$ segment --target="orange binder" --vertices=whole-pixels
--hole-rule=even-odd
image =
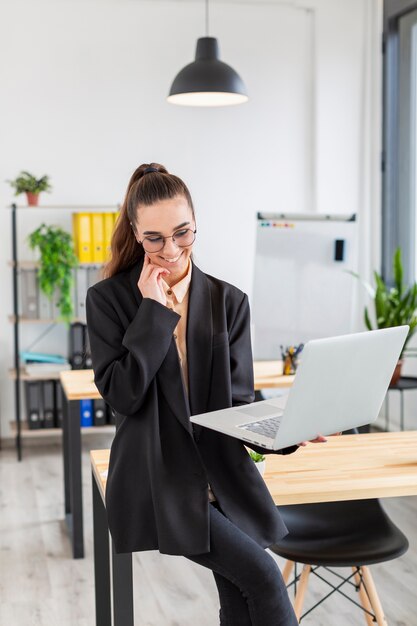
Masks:
[[[80,263],[92,263],[92,252],[91,229],[90,213],[73,213],[73,234],[76,254]]]
[[[104,228],[104,213],[90,213],[91,221],[92,245],[92,262],[97,263],[102,263],[105,259],[105,251]]]

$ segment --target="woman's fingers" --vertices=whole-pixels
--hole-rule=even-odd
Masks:
[[[156,280],[162,276],[159,275],[165,274],[169,274],[170,272],[168,269],[154,266],[153,267],[152,271],[149,277],[149,279],[154,279]]]
[[[156,266],[151,263],[151,261],[146,254],[144,258],[144,263],[140,278],[142,282],[149,280],[151,277],[155,280],[158,274],[163,272],[169,274],[170,272],[168,269]],[[156,271],[156,274],[152,274]]]
[[[322,442],[326,442],[327,440],[327,438],[321,435],[318,435],[315,439],[311,440],[311,442],[316,443]]]
[[[148,255],[145,254],[143,267],[142,270],[141,275],[144,279],[148,278],[152,270],[153,266],[148,256]]]
[[[308,441],[303,441],[297,444],[297,445],[305,447],[308,443],[316,443],[327,442],[327,438],[321,435],[318,435],[315,439]]]
[[[143,297],[149,297],[159,302],[164,305],[166,305],[166,296],[161,281],[163,275],[169,275],[171,271],[158,265],[153,265],[151,259],[145,254],[143,266],[138,282],[138,287]]]

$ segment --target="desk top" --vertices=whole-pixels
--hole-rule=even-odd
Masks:
[[[290,455],[267,455],[266,462],[265,481],[275,503],[280,505],[345,500],[417,495],[417,431],[403,431],[391,433],[378,433],[336,436],[329,437],[326,443],[310,444]],[[105,490],[109,455],[109,450],[92,450],[90,453],[92,468],[103,499]]]
[[[84,369],[82,370],[66,370],[60,372],[60,381],[63,389],[68,400],[95,399],[102,398],[94,382],[94,373],[92,369]]]
[[[255,390],[259,390],[267,388],[287,388],[292,386],[295,376],[293,375],[288,375],[284,376],[282,373],[283,369],[283,361],[253,361],[254,371],[254,386]]]
[[[94,382],[94,374],[92,369],[85,369],[81,370],[68,370],[60,372],[60,380],[65,393],[68,400],[95,399],[99,399],[101,396]],[[255,390],[272,387],[277,388],[291,387],[295,376],[282,376],[282,361],[254,361]]]

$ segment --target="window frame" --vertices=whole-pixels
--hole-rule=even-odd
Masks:
[[[404,280],[407,285],[415,280],[415,262],[416,246],[415,225],[417,217],[411,213],[410,206],[406,207],[402,201],[400,185],[400,142],[399,119],[400,104],[399,93],[400,80],[399,51],[399,19],[417,9],[417,0],[384,0],[382,53],[383,51],[383,128],[381,165],[382,173],[382,275],[387,284],[393,284],[394,280],[392,262],[394,252],[397,247],[401,246],[404,271]]]

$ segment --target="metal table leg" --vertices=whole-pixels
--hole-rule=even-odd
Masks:
[[[111,626],[112,621],[111,617],[110,574],[109,535],[105,506],[102,499],[93,472],[92,476],[93,502],[94,551],[95,600],[96,614],[96,626]]]
[[[79,406],[79,400],[68,401],[63,391],[63,445],[64,467],[64,484],[65,510],[66,520],[72,541],[73,553],[73,558],[84,558],[83,530],[82,491],[81,450],[81,436]]]
[[[68,402],[65,394],[61,386],[60,391],[62,395],[62,418],[63,420],[62,425],[63,447],[63,461],[64,483],[65,516],[71,513],[70,496],[69,462],[69,449],[68,426],[69,413],[68,408]]]
[[[69,461],[70,483],[70,496],[71,504],[72,526],[73,558],[84,558],[83,530],[82,491],[81,445],[81,433],[80,420],[79,401],[74,400],[69,402],[69,422],[68,426],[69,442]]]
[[[133,594],[132,565],[132,554],[128,553],[116,554],[114,550],[113,542],[110,538],[112,547],[112,570],[113,592],[113,610],[114,626],[134,626]]]

